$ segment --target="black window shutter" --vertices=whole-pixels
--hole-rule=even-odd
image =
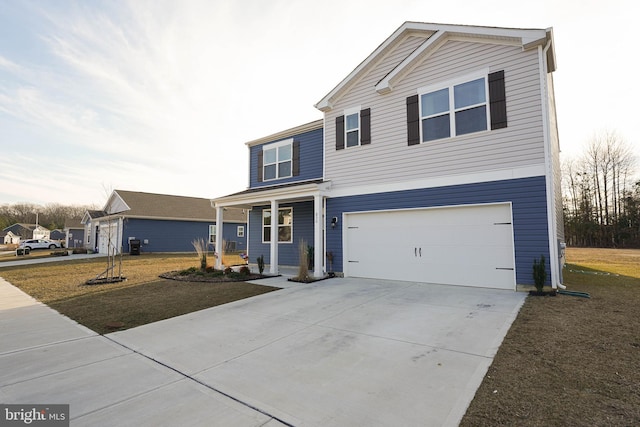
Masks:
[[[260,148],[258,152],[258,179],[257,177],[258,182],[262,182],[263,180],[263,150]]]
[[[490,113],[491,117],[491,129],[493,130],[507,127],[507,122],[506,99],[505,89],[504,70],[492,73],[490,73],[488,77],[489,87]]]
[[[407,115],[407,127],[408,145],[415,145],[420,144],[420,120],[418,99],[418,95],[414,95],[406,99]]]
[[[361,138],[360,145],[366,145],[371,143],[371,132],[370,125],[371,127],[370,116],[370,108],[368,108],[360,111],[360,120]]]
[[[299,176],[300,172],[300,141],[293,141],[292,147],[293,151],[292,162],[292,175],[295,176]]]
[[[345,145],[344,137],[345,139],[344,130],[344,116],[339,116],[337,117],[336,118],[336,150],[339,150],[344,149]]]

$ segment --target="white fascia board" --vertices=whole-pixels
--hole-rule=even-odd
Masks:
[[[215,199],[211,201],[213,207],[251,206],[251,205],[263,203],[273,200],[280,200],[278,201],[306,198],[324,194],[331,186],[331,182],[326,182],[321,184],[306,184],[290,187],[282,187],[257,191],[254,193],[248,193],[223,197]]]
[[[312,122],[308,123],[289,129],[279,132],[260,138],[244,143],[249,147],[262,144],[269,142],[275,142],[284,139],[293,137],[299,134],[323,128],[324,119],[319,119]]]
[[[432,35],[398,65],[376,85],[376,91],[381,94],[387,93],[391,91],[394,84],[408,73],[426,58],[434,52],[441,43],[445,40],[447,33],[442,31],[438,31]]]
[[[126,211],[131,209],[130,207],[124,200],[117,192],[117,190],[114,190],[108,200],[103,210],[108,214],[114,214]],[[115,206],[118,206],[117,211]]]
[[[317,103],[313,106],[324,112],[330,111],[333,107],[335,100],[339,98],[344,89],[352,83],[355,79],[359,79],[363,73],[373,66],[377,59],[392,47],[398,43],[401,37],[410,27],[411,22],[405,22],[389,37],[380,45],[345,78],[339,84]]]
[[[81,224],[85,225],[91,221],[91,217],[88,211],[85,211],[85,212],[82,219],[81,220]]]

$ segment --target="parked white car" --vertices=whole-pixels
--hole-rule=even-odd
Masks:
[[[29,240],[22,241],[19,245],[20,248],[27,248],[31,250],[36,249],[55,249],[61,247],[60,243],[52,240],[44,239],[27,239]]]

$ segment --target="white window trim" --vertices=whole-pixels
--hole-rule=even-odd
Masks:
[[[362,133],[362,127],[360,114],[361,106],[353,107],[343,110],[344,120],[344,148],[347,149],[359,147],[361,145]],[[353,129],[347,130],[347,116],[357,114],[358,118],[358,125],[357,129]],[[352,146],[348,146],[348,133],[353,131],[358,130],[358,143]]]
[[[289,178],[293,176],[293,137],[285,140],[269,144],[262,146],[263,153],[268,150],[272,149],[276,149],[276,162],[274,163],[266,163],[263,155],[262,173],[263,181],[272,181],[280,179]],[[279,176],[279,166],[280,161],[278,157],[279,147],[287,146],[288,144],[291,148],[291,160],[290,158],[291,165],[290,174],[286,176]],[[276,165],[276,177],[267,179],[265,176],[264,170],[267,165],[272,165],[274,164]]]
[[[245,227],[241,225],[239,226],[237,226],[237,237],[244,238],[245,234]]]
[[[434,84],[421,87],[417,90],[419,106],[420,128],[420,143],[423,144],[431,143],[435,141],[442,141],[469,135],[475,135],[480,133],[489,132],[491,127],[490,112],[489,87],[488,77],[490,73],[489,67],[472,73],[463,75]],[[436,114],[429,116],[422,116],[422,95],[447,88],[449,97],[449,108],[448,112],[450,116],[449,124],[450,126],[450,136],[446,138],[440,138],[428,141],[423,141],[423,130],[422,121],[426,118],[447,114],[446,113]],[[486,105],[486,116],[487,130],[475,132],[461,135],[457,135],[455,131],[455,112],[473,108],[482,105]],[[455,108],[454,87],[458,85],[476,80],[484,77],[485,85],[485,102],[457,109]]]
[[[217,229],[215,224],[210,224],[209,227],[209,238],[208,243],[212,243],[215,244],[216,240],[216,233]]]
[[[291,241],[277,241],[278,244],[289,244],[293,243],[293,215],[294,215],[293,211],[293,207],[279,207],[277,211],[286,210],[291,210],[291,224],[289,225],[291,228]],[[262,231],[261,239],[263,244],[269,244],[270,241],[264,241],[264,233],[265,225],[264,220],[266,212],[271,212],[271,209],[263,209],[262,214],[262,225],[261,229]],[[279,223],[277,226],[280,227]],[[273,221],[273,215],[272,218]]]

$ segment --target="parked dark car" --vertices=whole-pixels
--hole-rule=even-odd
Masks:
[[[19,245],[20,248],[29,248],[30,250],[37,249],[52,249],[61,248],[60,243],[52,240],[44,239],[27,239],[29,240],[22,241]]]

